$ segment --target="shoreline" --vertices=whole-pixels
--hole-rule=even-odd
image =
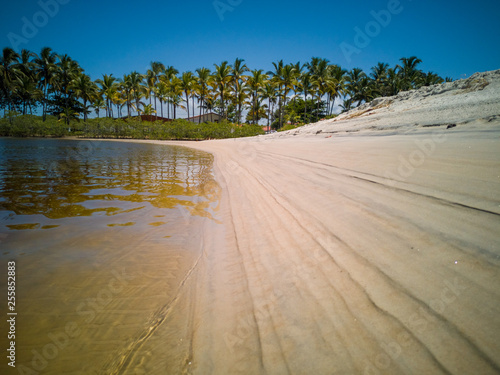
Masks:
[[[150,143],[188,147],[213,154],[213,168],[220,196],[216,220],[203,220],[203,229],[196,232],[199,252],[175,279],[175,292],[167,305],[159,301],[146,334],[127,344],[108,362],[110,373],[124,373],[138,368],[148,373],[230,374],[338,373],[361,374],[427,373],[431,374],[500,373],[500,255],[500,147],[500,79],[497,74],[489,85],[473,92],[454,90],[397,101],[351,118],[352,114],[273,135],[197,142],[109,139],[103,141]],[[449,116],[458,107],[463,123]],[[464,118],[465,111],[476,116]]]
[[[414,111],[415,124],[442,123],[439,127],[393,127],[370,133],[374,118],[382,124],[391,108],[381,108],[356,120],[361,129],[355,134],[335,134],[337,124],[348,126],[353,120],[327,121],[287,132],[260,137],[200,142],[152,142],[190,147],[213,153],[216,179],[222,190],[220,218],[223,224],[207,229],[203,256],[182,294],[183,304],[191,306],[185,326],[190,333],[191,348],[172,371],[196,373],[330,373],[333,369],[340,373],[475,373],[494,374],[500,372],[500,345],[497,338],[500,333],[500,295],[494,286],[500,284],[500,203],[497,197],[500,190],[499,118],[476,118],[448,129],[446,114],[437,118],[428,108],[440,102],[431,97],[426,108],[425,103]],[[498,86],[490,85],[490,93],[477,91],[477,96],[493,94],[494,101],[500,102]],[[467,93],[454,97],[473,105],[478,105]],[[475,114],[495,111],[490,99],[485,110],[477,107]]]
[[[204,231],[203,255],[185,283],[179,297],[185,330],[191,335],[191,346],[173,370],[197,373],[271,373],[311,371],[325,374],[333,368],[352,373],[399,373],[403,371],[434,373],[496,373],[500,369],[498,337],[500,324],[498,315],[500,296],[494,286],[500,284],[500,241],[497,234],[500,227],[500,206],[496,196],[500,186],[499,124],[461,131],[435,129],[434,133],[375,136],[256,138],[200,142],[146,141],[141,142],[191,147],[214,154],[214,172],[222,192],[219,225],[210,223]],[[168,339],[160,334],[155,340],[156,344]],[[450,343],[444,348],[440,343],[443,339]],[[153,344],[144,350],[156,351]]]

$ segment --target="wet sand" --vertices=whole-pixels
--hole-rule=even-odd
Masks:
[[[202,234],[205,221],[215,221],[220,190],[212,175],[212,155],[186,148],[102,142],[55,140],[22,140],[2,139],[1,152],[2,158],[0,228],[0,268],[6,272],[9,260],[16,263],[16,283],[15,368],[9,367],[6,357],[0,365],[0,374],[109,374],[129,365],[130,354],[134,353],[134,368],[126,371],[136,374],[145,373],[140,362],[151,361],[151,357],[140,351],[141,342],[152,336],[168,314],[169,303],[175,298],[180,285],[201,254]],[[0,330],[6,340],[8,328],[7,319],[1,319]],[[0,283],[0,293],[7,296],[7,276]],[[1,311],[7,312],[6,296],[0,303]],[[161,361],[169,360],[168,355],[161,355]]]
[[[82,350],[91,362],[93,350],[97,358],[86,369],[110,374],[500,374],[500,124],[499,117],[476,109],[477,116],[450,128],[446,116],[436,121],[428,107],[439,100],[422,101],[412,123],[397,122],[397,107],[381,108],[389,113],[391,127],[372,129],[373,123],[384,124],[384,112],[363,113],[364,122],[356,117],[357,133],[348,133],[350,119],[321,123],[288,133],[248,139],[175,143],[213,153],[216,185],[211,187],[221,194],[215,220],[201,220],[187,236],[194,252],[179,261],[175,274],[168,273],[168,259],[162,258],[160,249],[124,256],[123,264],[134,264],[153,278],[153,282],[141,276],[130,283],[94,325],[96,336],[90,347],[72,347],[68,362]],[[477,105],[467,91],[454,103],[466,112],[466,104]],[[101,286],[87,285],[90,297],[110,283],[101,276]],[[498,86],[494,87],[494,104],[500,100]],[[107,347],[107,356],[98,355],[100,349]],[[485,101],[485,108],[491,111],[492,101]]]
[[[213,153],[216,179],[222,190],[219,218],[222,224],[209,223],[203,235],[203,253],[183,282],[164,324],[140,349],[156,360],[144,363],[147,373],[247,374],[500,374],[500,126],[499,115],[500,92],[497,78],[486,89],[482,87],[471,93],[467,82],[454,90],[419,96],[348,118],[323,122],[286,133],[248,139],[185,143],[185,145]],[[173,353],[173,345],[183,340],[175,361],[153,362]],[[449,127],[454,105],[464,121]],[[351,124],[357,126],[355,135],[348,131]]]
[[[193,320],[186,320],[186,327],[193,327],[188,367],[184,361],[170,373],[223,374],[307,374],[417,373],[436,374],[494,374],[500,371],[500,235],[500,172],[499,131],[494,132],[432,133],[416,135],[305,139],[216,141],[198,146],[216,155],[216,176],[222,188],[222,232],[205,246],[204,256],[182,294]],[[434,149],[414,166],[419,143]],[[406,159],[411,168],[398,175],[402,159]]]

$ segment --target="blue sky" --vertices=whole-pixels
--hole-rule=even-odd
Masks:
[[[66,53],[78,62],[94,80],[104,73],[120,77],[134,70],[145,73],[151,61],[159,61],[183,71],[204,67],[213,68],[213,64],[226,60],[232,63],[236,57],[243,58],[251,69],[258,68],[270,71],[272,62],[282,59],[286,62],[308,62],[312,56],[323,57],[347,69],[359,67],[366,71],[380,61],[395,65],[400,57],[415,55],[423,60],[422,69],[458,79],[476,72],[500,68],[500,2],[496,0],[456,1],[406,0],[341,2],[320,0],[297,1],[225,0],[156,1],[34,0],[12,1],[2,0],[2,11],[0,15],[0,47],[11,46],[13,39],[19,49],[26,48],[35,52],[48,45],[60,54]],[[356,29],[372,35],[355,44]],[[347,57],[340,46],[356,47],[356,52]],[[373,13],[390,15],[390,19],[382,17],[384,25],[374,19]],[[35,23],[35,31],[26,26],[26,22]],[[389,9],[398,11],[393,13],[387,13]]]

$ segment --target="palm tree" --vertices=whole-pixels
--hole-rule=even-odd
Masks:
[[[202,103],[202,108],[203,106],[204,113],[210,112],[215,110],[216,106],[217,99],[216,98],[216,94],[214,94],[209,91],[207,95],[204,100],[204,103]]]
[[[152,70],[148,69],[144,77],[145,84],[143,88],[145,95],[146,98],[149,98],[149,104],[152,105],[152,92],[154,88],[155,84],[155,78],[154,73]]]
[[[272,80],[267,80],[264,86],[262,91],[262,95],[263,99],[267,99],[268,101],[268,124],[267,122],[268,131],[270,131],[270,122],[271,114],[274,113],[274,106],[276,103],[277,96],[276,92],[276,88]]]
[[[427,72],[429,73],[422,73],[418,81],[418,85],[419,87],[424,86],[429,86],[442,83],[446,81],[443,78],[436,74],[432,72]]]
[[[295,64],[293,64],[295,76],[293,91],[294,91],[293,99],[291,100],[295,101],[296,98],[301,91],[302,88],[300,79],[301,80],[303,73],[303,71],[306,65],[305,64],[301,64],[300,61]]]
[[[352,109],[353,107],[353,102],[352,98],[344,98],[343,102],[344,103],[340,105],[342,109],[342,112],[346,112]]]
[[[148,88],[153,95],[154,97],[155,91],[155,86],[157,83],[160,75],[165,69],[165,67],[163,63],[155,61],[151,61],[150,64],[151,68],[148,72],[147,76],[149,77],[149,72],[151,71],[152,86]],[[155,114],[157,109],[156,102],[156,95],[155,97],[154,102]],[[148,87],[149,85],[149,79],[148,81]]]
[[[161,116],[163,119],[163,103],[168,100],[168,94],[169,90],[168,86],[164,81],[160,80],[155,90],[155,96],[159,99],[160,103]]]
[[[248,93],[247,89],[245,85],[238,85],[236,91],[232,91],[231,99],[232,103],[232,107],[234,107],[235,111],[234,121],[232,118],[232,121],[237,123],[239,124],[241,123],[241,119],[242,118],[238,119],[238,113],[241,113],[242,109],[247,104]]]
[[[267,113],[266,109],[268,108],[267,104],[262,103],[264,99],[260,96],[258,99],[253,105],[250,109],[247,115],[247,121],[251,120],[254,124],[258,123],[259,120],[267,117]]]
[[[97,94],[98,88],[96,84],[91,80],[89,76],[83,73],[79,73],[70,83],[70,87],[75,93],[77,97],[83,100],[84,116],[84,121],[87,121],[87,115],[88,111],[87,102],[91,102],[93,97]]]
[[[131,77],[130,75],[124,74],[122,79],[120,81],[120,87],[123,92],[126,99],[127,111],[127,117],[131,118],[130,117],[131,115],[131,109],[130,111],[131,106],[132,92],[132,82]]]
[[[35,69],[36,66],[32,60],[36,55],[28,50],[23,49],[19,56],[18,63],[13,68],[13,75],[14,81],[13,81],[9,91],[22,102],[22,113],[27,114],[28,107],[32,113],[32,107],[30,107],[43,99],[43,92],[37,88],[37,79]]]
[[[401,91],[402,87],[402,83],[401,77],[396,71],[394,68],[390,68],[387,72],[387,77],[386,90],[385,92],[390,96],[397,95],[399,91]]]
[[[143,115],[147,115],[151,116],[151,115],[156,113],[156,110],[154,109],[152,104],[147,104],[149,105],[145,105],[142,112]]]
[[[310,72],[306,72],[302,73],[298,81],[299,83],[298,88],[298,92],[300,92],[304,94],[304,100],[305,104],[304,113],[304,118],[306,119],[308,118],[307,113],[307,98],[309,93],[313,92],[314,88],[313,80],[312,75]]]
[[[57,64],[58,68],[56,80],[57,89],[63,93],[67,94],[69,90],[69,86],[71,82],[77,75],[83,71],[79,64],[66,54],[59,57],[59,63]]]
[[[409,90],[413,88],[416,88],[416,84],[418,79],[421,74],[421,71],[417,69],[417,65],[423,61],[415,56],[412,56],[408,58],[404,57],[400,59],[403,65],[397,65],[395,69],[398,69],[398,74],[400,74],[402,81],[402,90]]]
[[[19,74],[18,65],[19,54],[15,52],[12,48],[7,47],[3,49],[2,57],[1,55],[0,60],[0,88],[4,97],[8,103],[9,110],[13,110],[14,106],[12,94],[15,90],[16,79]]]
[[[274,71],[270,71],[266,73],[273,78],[271,78],[277,90],[278,103],[279,109],[279,127],[282,127],[283,118],[282,107],[283,75],[284,65],[283,60],[280,61],[272,63],[274,67]]]
[[[116,79],[111,73],[110,75],[104,74],[102,79],[95,80],[97,81],[95,82],[101,86],[101,94],[105,97],[106,101],[106,116],[110,118],[114,117],[113,116],[112,103],[112,98],[117,89],[117,84]]]
[[[31,114],[31,106],[35,103],[43,98],[43,92],[37,88],[37,83],[30,76],[23,74],[16,77],[16,88],[15,95],[21,100],[22,104],[22,111],[23,115],[27,114],[28,107]]]
[[[179,107],[184,109],[185,107],[181,105],[182,99],[183,90],[182,87],[182,81],[178,77],[174,76],[171,81],[169,87],[169,99],[173,107],[173,115],[174,121],[176,118],[176,108]]]
[[[350,96],[351,100],[351,104],[352,106],[355,102],[359,105],[363,98],[361,93],[362,81],[366,76],[366,75],[360,68],[354,68],[346,74],[346,93]]]
[[[33,62],[37,65],[37,72],[39,83],[43,89],[44,98],[42,104],[42,112],[43,122],[46,118],[49,87],[53,84],[56,77],[57,67],[56,65],[57,55],[52,49],[48,47],[43,47],[40,54]]]
[[[371,72],[372,71],[370,75],[374,82],[378,93],[383,96],[386,96],[388,91],[387,87],[388,73],[389,64],[380,62],[375,66],[371,68]]]
[[[364,75],[359,81],[358,91],[356,95],[356,99],[358,99],[358,104],[361,104],[363,102],[367,103],[374,99],[377,95],[376,91],[376,87],[373,82],[365,73]]]
[[[117,83],[117,88],[113,95],[112,94],[111,100],[112,104],[116,105],[117,109],[117,117],[120,118],[122,117],[122,109],[127,103],[127,98],[125,92],[120,90],[119,91],[120,87]]]
[[[106,109],[107,107],[105,102],[101,94],[97,92],[95,96],[92,99],[92,106],[93,106],[95,111],[98,118],[100,118],[100,109]]]
[[[160,76],[160,80],[163,80],[169,87],[171,80],[175,77],[176,77],[179,72],[179,71],[172,66],[166,66],[164,70],[164,74]],[[167,98],[167,117],[170,118],[170,105],[172,104]]]
[[[254,115],[257,113],[256,109],[259,98],[259,94],[264,86],[268,76],[264,74],[262,69],[255,70],[251,71],[252,75],[248,77],[246,84],[251,96],[251,110]],[[256,125],[256,117],[252,116],[252,123]]]
[[[332,114],[336,98],[342,94],[344,90],[344,86],[346,70],[342,69],[339,65],[328,65],[328,72],[329,78],[327,84],[326,93],[328,96],[328,114]]]
[[[59,61],[57,64],[58,69],[53,83],[53,88],[55,92],[55,97],[58,103],[55,108],[57,109],[57,115],[61,112],[66,112],[66,122],[69,126],[70,115],[69,117],[70,109],[74,114],[80,111],[80,106],[75,98],[74,94],[71,89],[71,83],[76,76],[83,71],[77,62],[67,55],[63,55],[59,57]]]
[[[213,81],[219,94],[222,110],[222,115],[227,121],[227,115],[225,103],[226,99],[226,89],[231,80],[231,72],[232,70],[230,66],[227,61],[223,61],[220,65],[215,64],[215,70],[213,76]]]
[[[140,105],[144,104],[139,100],[142,98],[143,94],[143,88],[142,84],[145,77],[136,71],[134,71],[130,73],[130,81],[131,93],[135,103],[136,104],[132,106],[136,108],[137,115],[139,115],[140,109]]]
[[[279,82],[282,88],[283,102],[283,106],[286,106],[287,103],[288,93],[293,90],[296,82],[295,68],[292,64],[288,64],[283,67],[282,71],[282,75],[278,78],[278,82]],[[282,118],[282,113],[281,116],[281,126],[283,125]]]
[[[193,73],[189,71],[187,72],[183,72],[181,78],[181,87],[186,97],[185,102],[186,100],[187,108],[187,116],[188,120],[190,118],[189,103],[189,99],[193,90],[196,79],[193,74]],[[194,108],[193,111],[194,113]]]
[[[231,76],[233,85],[233,89],[236,94],[237,111],[236,116],[238,124],[241,122],[241,115],[242,105],[243,101],[240,96],[245,92],[239,88],[244,84],[246,76],[243,76],[245,72],[249,71],[248,67],[244,63],[243,59],[236,58],[236,59],[231,71]]]
[[[329,60],[320,58],[313,57],[310,63],[306,64],[311,74],[314,85],[317,90],[316,94],[317,102],[317,108],[316,121],[318,120],[320,105],[322,98],[326,93],[327,88],[329,84],[329,75],[328,66]]]
[[[202,113],[202,109],[206,108],[205,105],[205,100],[209,94],[209,85],[211,78],[211,71],[207,68],[201,68],[196,70],[197,76],[197,91],[199,102],[200,111],[199,120],[199,124],[201,121]]]

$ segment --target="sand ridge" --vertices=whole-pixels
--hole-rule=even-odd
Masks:
[[[221,188],[220,224],[212,222],[205,227],[202,257],[186,283],[177,309],[172,310],[171,321],[183,318],[190,345],[181,357],[166,365],[169,373],[212,374],[496,374],[500,372],[500,235],[500,116],[500,75],[498,71],[483,73],[466,81],[428,88],[373,103],[329,121],[278,134],[253,138],[190,143],[184,145],[214,153],[216,179]],[[161,355],[162,334],[144,348]]]
[[[163,298],[160,256],[154,259],[158,282],[147,287],[150,294],[157,297],[148,320],[132,323],[135,334],[101,364],[104,373],[123,374],[500,374],[500,175],[500,71],[482,73],[466,80],[409,92],[372,102],[341,116],[287,132],[253,138],[199,142],[150,142],[181,145],[213,153],[215,177],[209,187],[217,195],[218,205],[213,220],[204,220],[193,234],[186,234],[195,245],[170,283],[168,298]]]

